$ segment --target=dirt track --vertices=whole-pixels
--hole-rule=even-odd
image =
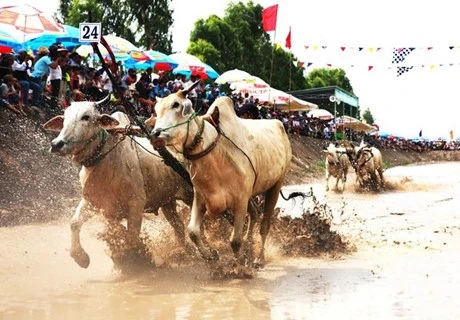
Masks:
[[[310,258],[282,254],[282,245],[271,238],[267,251],[268,265],[252,280],[212,280],[205,264],[200,259],[190,258],[170,250],[171,235],[155,232],[158,221],[146,222],[147,232],[153,235],[158,268],[142,273],[120,274],[114,271],[103,242],[97,237],[103,226],[98,218],[90,222],[83,229],[82,240],[92,259],[89,269],[80,269],[68,255],[69,229],[67,221],[3,228],[0,237],[2,248],[0,257],[1,271],[0,314],[3,319],[145,319],[333,319],[337,318],[364,319],[414,318],[419,319],[457,319],[460,315],[456,299],[460,279],[457,275],[457,267],[460,262],[460,219],[458,215],[460,168],[458,163],[396,168],[388,170],[385,174],[393,189],[380,194],[355,193],[352,187],[344,193],[324,193],[323,181],[302,187],[306,189],[313,187],[319,199],[327,202],[333,212],[332,228],[356,245],[357,251],[343,255],[323,255]],[[290,204],[278,204],[293,213],[297,210]],[[298,189],[299,185],[287,188]]]

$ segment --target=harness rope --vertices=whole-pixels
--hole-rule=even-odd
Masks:
[[[95,140],[95,137],[99,136],[101,132],[103,136],[101,141],[96,147],[93,153],[87,158],[80,162],[80,164],[86,167],[92,167],[99,163],[100,159],[101,160],[118,146],[118,144],[126,138],[126,130],[119,139],[107,152],[101,153],[108,139],[108,135],[107,131],[101,128],[97,131],[95,135],[94,135],[86,142],[84,147],[79,151],[81,152],[86,149],[89,145],[89,143]]]

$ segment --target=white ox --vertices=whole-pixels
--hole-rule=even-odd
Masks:
[[[372,184],[378,189],[384,188],[384,182],[383,171],[384,167],[382,154],[377,148],[363,145],[362,142],[360,146],[356,152],[356,157],[354,162],[354,166],[356,173],[358,182],[361,188],[368,184]]]
[[[92,215],[93,209],[100,210],[109,223],[119,224],[122,219],[127,219],[127,242],[133,244],[137,243],[142,223],[144,208],[156,210],[160,208],[173,228],[180,242],[184,245],[185,239],[184,226],[176,211],[176,200],[181,200],[190,205],[193,198],[192,188],[177,174],[170,168],[163,164],[162,160],[146,138],[132,137],[124,139],[120,133],[109,134],[108,131],[124,128],[130,121],[124,113],[117,112],[112,115],[102,114],[97,110],[97,102],[73,102],[65,111],[64,116],[57,116],[45,123],[44,129],[61,133],[52,142],[51,151],[62,156],[71,155],[73,161],[82,166],[80,173],[80,181],[82,189],[82,197],[71,220],[71,245],[70,254],[80,266],[86,268],[90,264],[89,256],[82,247],[80,241],[80,231],[82,226]]]
[[[338,186],[340,180],[342,180],[342,187],[341,191],[344,191],[347,178],[348,170],[350,165],[350,161],[345,148],[341,147],[337,147],[331,142],[326,149],[322,151],[326,154],[325,162],[326,174],[326,191],[330,190],[329,189],[329,179],[331,176],[336,178],[335,189],[339,191]]]
[[[231,237],[231,246],[236,258],[240,258],[239,253],[242,242],[242,235],[248,208],[248,202],[251,197],[261,194],[266,195],[260,231],[261,245],[256,264],[264,265],[264,246],[270,227],[270,223],[279,194],[290,165],[292,153],[289,139],[281,122],[277,120],[258,120],[242,119],[236,116],[232,100],[227,97],[220,97],[212,104],[205,116],[198,116],[192,108],[191,102],[185,97],[194,85],[158,101],[155,108],[157,115],[153,132],[155,138],[151,140],[153,144],[164,143],[175,156],[189,160],[188,167],[194,189],[194,197],[188,229],[190,238],[196,245],[203,258],[207,260],[219,260],[218,253],[206,246],[202,238],[204,215],[206,211],[212,216],[218,215],[229,209],[233,213],[234,221]],[[252,246],[252,229],[255,223],[251,217],[247,233],[245,246]]]

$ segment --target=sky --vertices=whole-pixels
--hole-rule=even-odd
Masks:
[[[410,138],[417,137],[422,129],[423,136],[428,138],[447,137],[452,129],[455,137],[460,137],[460,99],[456,99],[460,77],[460,20],[456,15],[456,2],[452,0],[423,0],[417,1],[385,0],[372,1],[364,0],[332,0],[310,1],[286,0],[253,0],[264,7],[279,4],[276,33],[270,32],[271,40],[283,46],[290,27],[293,54],[301,61],[313,64],[305,70],[310,72],[315,67],[343,68],[359,100],[362,112],[369,108],[381,131]],[[225,0],[194,0],[192,6],[190,0],[172,0],[174,24],[172,29],[173,39],[173,51],[186,51],[190,34],[197,19],[215,14],[222,17],[225,9],[231,1]],[[403,64],[414,68],[398,77],[392,59],[393,48],[407,48],[415,48],[406,58]],[[58,0],[37,1],[33,0],[16,0],[15,3],[28,3],[48,12],[54,12],[58,5]],[[369,66],[374,66],[369,72]]]

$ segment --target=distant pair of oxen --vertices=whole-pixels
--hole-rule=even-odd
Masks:
[[[384,179],[383,174],[384,166],[381,152],[377,148],[367,145],[362,140],[360,146],[355,146],[346,140],[344,143],[330,144],[322,151],[327,154],[325,159],[326,177],[326,191],[329,191],[329,177],[336,177],[335,190],[340,191],[344,191],[349,167],[354,168],[356,175],[356,183],[362,188],[372,188],[379,190],[384,189]],[[342,180],[342,188],[339,190],[339,181]]]

